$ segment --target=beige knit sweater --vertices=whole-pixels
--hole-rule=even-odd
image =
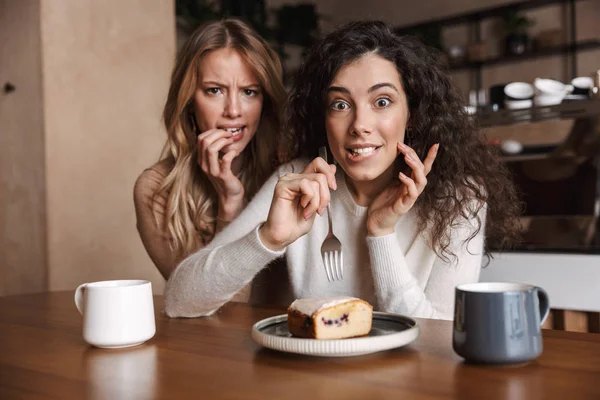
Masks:
[[[166,280],[185,256],[178,256],[171,250],[168,232],[163,229],[166,204],[166,197],[158,197],[155,202],[154,197],[161,185],[173,166],[169,161],[162,161],[143,171],[136,181],[134,188],[134,201],[138,231],[143,244],[152,262]],[[255,304],[286,306],[292,299],[285,263],[283,259],[276,259],[270,266],[257,275],[251,284],[239,289],[236,294],[232,297],[231,301],[249,301]]]
[[[484,238],[484,226],[471,241],[464,241],[472,235],[476,219],[457,221],[452,231],[450,248],[458,257],[458,264],[450,264],[436,254],[428,244],[428,234],[419,231],[415,213],[411,210],[398,221],[394,233],[378,237],[368,237],[366,229],[367,208],[355,203],[346,185],[343,169],[337,171],[337,190],[333,192],[331,202],[334,233],[343,244],[345,277],[342,281],[328,282],[323,268],[320,247],[327,233],[327,217],[317,217],[311,231],[280,252],[272,252],[261,243],[257,229],[267,218],[275,185],[282,174],[301,171],[309,161],[297,160],[283,166],[270,178],[240,215],[216,236],[210,244],[191,255],[180,263],[167,283],[165,298],[166,314],[172,317],[194,317],[212,314],[250,282],[271,262],[284,255],[293,297],[297,298],[342,295],[359,297],[368,301],[378,310],[418,317],[452,319],[455,285],[477,281],[481,267]],[[477,217],[485,222],[485,206]]]

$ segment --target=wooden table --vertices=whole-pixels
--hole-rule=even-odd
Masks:
[[[264,349],[254,343],[250,335],[251,326],[255,321],[284,312],[276,308],[255,308],[239,303],[227,305],[214,316],[195,319],[168,319],[161,314],[162,298],[156,297],[157,335],[148,342],[135,348],[119,350],[104,350],[86,346],[81,335],[82,319],[74,306],[71,291],[0,298],[0,399],[48,398],[71,399],[152,399],[156,398],[233,399],[438,399],[442,398],[471,399],[600,399],[600,335],[557,331],[544,331],[544,353],[540,358],[526,365],[509,367],[488,367],[465,364],[453,351],[451,345],[451,322],[420,319],[421,336],[408,347],[366,356],[332,359],[293,355]]]

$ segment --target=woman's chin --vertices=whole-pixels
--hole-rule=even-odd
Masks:
[[[359,165],[345,164],[347,165],[341,165],[344,171],[349,178],[355,181],[367,181],[375,179],[383,173],[386,169],[375,166]]]
[[[348,178],[354,182],[367,182],[372,181],[378,178],[381,174],[376,172],[368,171],[345,171]]]

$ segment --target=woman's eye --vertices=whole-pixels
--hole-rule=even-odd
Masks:
[[[381,98],[376,100],[376,106],[379,108],[384,108],[388,106],[391,102],[389,99],[385,98]]]
[[[248,89],[244,89],[244,94],[251,97],[259,95],[257,90]]]
[[[333,103],[332,102],[331,108],[334,110],[339,111],[343,111],[349,108],[349,105],[345,102],[341,101],[337,101]]]
[[[206,90],[206,93],[214,95],[219,94],[221,93],[221,89],[216,87],[212,88],[210,88]]]

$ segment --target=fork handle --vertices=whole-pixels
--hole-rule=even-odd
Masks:
[[[330,233],[334,232],[332,230],[332,220],[330,204],[328,202],[327,207],[327,213],[328,217],[329,231]]]
[[[332,233],[332,221],[330,203],[328,203],[327,206],[327,211],[329,228],[329,232]],[[319,156],[322,157],[328,164],[327,150],[326,146],[323,146],[319,148]]]

